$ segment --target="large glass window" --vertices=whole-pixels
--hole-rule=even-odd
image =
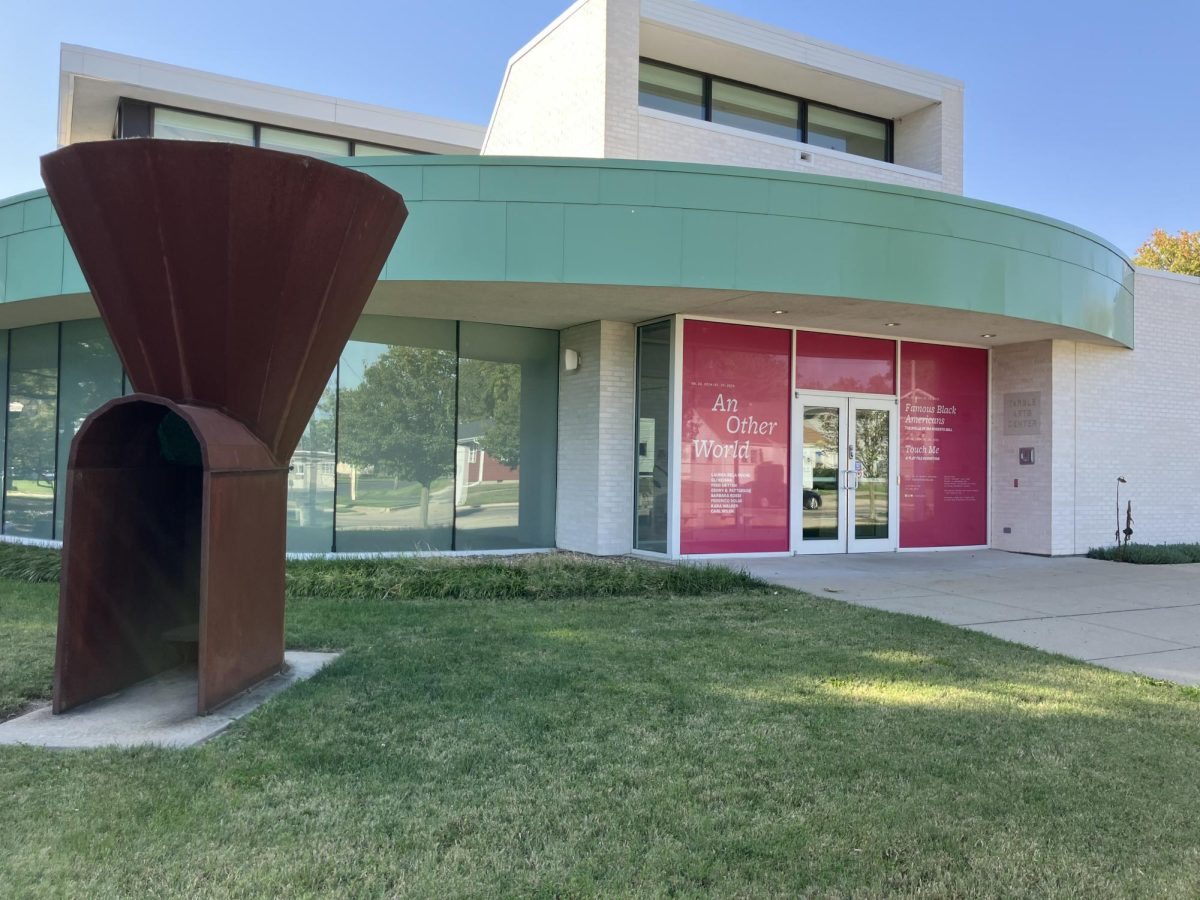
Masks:
[[[639,327],[638,332],[637,377],[636,391],[637,397],[635,547],[641,550],[664,553],[668,551],[668,495],[670,471],[669,421],[670,415],[671,322],[665,321]]]
[[[642,58],[639,71],[639,105],[651,108],[861,156],[890,162],[893,124],[888,120],[823,105],[786,94],[728,80]]]
[[[336,547],[338,551],[452,550],[455,487],[455,410],[457,393],[456,325],[451,321],[364,316],[341,357],[338,393],[338,438]]]
[[[357,157],[376,156],[398,156],[413,155],[413,151],[389,147],[356,141],[354,144],[354,154]]]
[[[4,521],[5,534],[44,539],[53,539],[55,485],[56,479],[56,427],[59,324],[49,324],[10,331],[9,386],[7,416],[7,474]]]
[[[109,400],[122,395],[122,367],[103,321],[99,319],[63,322],[61,337],[62,345],[59,378],[58,437],[58,474],[66,477],[71,442],[88,415]],[[55,538],[62,538],[66,490],[58,490],[55,505]]]
[[[883,161],[887,161],[888,127],[887,122],[850,112],[809,104],[807,116],[807,142],[814,145]]]
[[[476,550],[554,546],[558,333],[545,330],[462,322],[459,337],[458,418],[455,491],[455,550]]]
[[[800,105],[798,99],[778,94],[714,79],[712,83],[712,121],[718,123],[792,140],[800,140]]]
[[[335,371],[322,395],[290,461],[287,501],[287,548],[289,552],[312,553],[325,553],[333,551],[334,514],[336,471],[336,432],[337,374]]]
[[[704,119],[706,115],[704,88],[704,79],[702,75],[647,61],[641,60],[639,72],[639,105],[686,116]]]
[[[330,158],[350,156],[350,145],[349,140],[284,129],[262,126],[259,132],[259,146],[263,148],[312,156],[318,158]]]
[[[323,158],[343,157],[351,154],[352,142],[343,138],[263,125],[259,130],[256,143],[255,124],[251,122],[156,106],[124,98],[121,102],[121,137],[143,137],[148,135],[163,139],[224,142],[297,153]],[[395,156],[412,155],[415,151],[372,143],[354,141],[352,153],[356,156]],[[148,127],[152,112],[153,128]]]
[[[254,142],[254,128],[252,123],[159,107],[155,107],[153,117],[153,134],[154,138],[182,140],[222,142],[252,146]]]

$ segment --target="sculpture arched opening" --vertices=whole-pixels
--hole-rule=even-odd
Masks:
[[[86,419],[73,443],[67,478],[67,521],[53,711],[64,711],[195,658],[199,669],[197,710],[204,713],[282,667],[283,527],[286,469],[277,464],[260,440],[236,420],[213,408],[184,405],[149,395],[137,394],[110,402]],[[222,578],[221,572],[238,572],[238,578]]]

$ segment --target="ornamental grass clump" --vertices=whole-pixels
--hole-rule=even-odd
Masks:
[[[607,560],[568,554],[539,554],[513,557],[463,558],[427,557],[380,559],[310,560],[290,561],[287,570],[287,594],[292,597],[313,597],[368,600],[445,599],[478,600],[574,598],[588,596],[664,595],[691,596],[715,593],[764,590],[766,584],[746,574],[719,566],[681,565],[673,566],[627,559]]]
[[[467,600],[542,599],[644,595],[690,596],[764,590],[767,584],[744,573],[720,565],[666,564],[625,558],[609,559],[565,553],[549,553],[502,557],[416,557],[289,560],[286,565],[286,589],[288,597],[357,600],[454,599]],[[58,583],[61,569],[60,549],[0,542],[0,578],[37,583]]]
[[[33,583],[54,583],[59,581],[61,569],[61,553],[57,548],[10,543],[0,543],[0,578]]]

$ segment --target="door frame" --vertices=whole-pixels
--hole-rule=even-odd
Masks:
[[[898,549],[899,509],[899,413],[898,398],[797,390],[793,389],[790,500],[791,552],[796,555],[877,552],[894,552]],[[838,533],[835,539],[805,541],[803,537],[804,445],[804,407],[827,406],[839,409],[837,477],[838,514],[837,519]],[[857,478],[851,465],[848,451],[855,438],[855,415],[858,409],[879,409],[889,412],[888,497],[888,538],[856,538],[853,533],[854,489],[848,487],[850,481]]]
[[[887,476],[888,538],[856,538],[854,528],[856,492],[846,491],[847,495],[845,526],[848,553],[877,552],[894,552],[898,546],[899,494],[898,411],[898,400],[894,398],[887,399],[850,396],[847,402],[847,447],[857,446],[856,412],[861,409],[886,411],[889,415]]]

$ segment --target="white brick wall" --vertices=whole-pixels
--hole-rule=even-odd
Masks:
[[[943,190],[949,193],[962,194],[964,178],[963,163],[964,107],[962,89],[945,88],[943,92],[941,137],[942,143],[941,153]]]
[[[577,350],[581,362],[576,372],[562,372],[560,380],[556,527],[558,548],[600,555],[624,554],[632,549],[634,471],[635,327],[626,323],[599,321],[573,327],[560,332],[560,348]]]
[[[605,158],[637,159],[638,131],[638,104],[640,0],[607,0],[607,40],[605,64]]]
[[[1200,541],[1200,488],[1192,474],[1194,449],[1200,446],[1200,280],[1139,269],[1135,277],[1135,348],[1131,350],[1083,342],[1051,341],[1002,347],[993,352],[992,541],[996,548],[1057,555],[1079,553],[1113,542],[1118,525],[1116,490],[1119,475],[1129,480],[1121,489],[1120,527],[1124,527],[1125,501],[1133,500],[1134,540],[1147,543]],[[1003,394],[1009,391],[1043,391],[1043,434],[1036,436],[1003,436]],[[1017,466],[1018,446],[1035,446],[1038,460],[1034,466]],[[1005,525],[1014,527],[1011,536],[1001,532]],[[1020,478],[1020,488],[1012,489],[1012,478]]]
[[[850,155],[789,141],[767,137],[711,123],[695,121],[654,111],[642,111],[639,116],[638,153],[639,159],[750,167],[861,179],[941,191],[946,190],[943,179],[938,176],[887,164],[859,160]]]
[[[939,103],[934,103],[894,121],[894,157],[896,164],[926,171],[940,173],[942,169],[942,118],[943,106]]]
[[[600,158],[606,154],[606,28],[608,0],[578,0],[510,60],[481,153],[485,155],[526,155]]]
[[[1135,277],[1135,349],[1131,351],[1082,343],[1076,344],[1072,371],[1064,370],[1063,404],[1072,403],[1075,422],[1075,503],[1062,508],[1074,510],[1070,545],[1076,553],[1112,541],[1117,525],[1115,492],[1117,476],[1125,476],[1129,483],[1122,487],[1122,510],[1127,497],[1133,502],[1135,540],[1142,542],[1200,541],[1200,487],[1194,474],[1196,450],[1200,445],[1200,280],[1137,269]]]
[[[897,124],[897,165],[876,163],[833,151],[640,109],[637,103],[641,24],[641,0],[579,0],[510,60],[482,152],[486,155],[515,155],[628,158],[764,168],[870,180],[960,194],[962,190],[962,90],[944,87],[942,103],[919,110]]]

